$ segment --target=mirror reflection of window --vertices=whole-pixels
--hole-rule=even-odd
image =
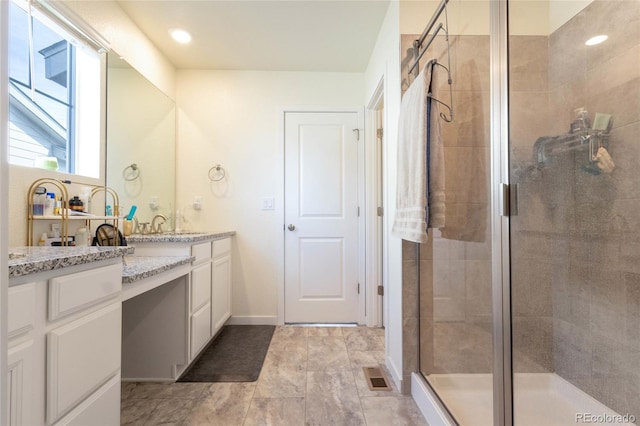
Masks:
[[[9,69],[10,116],[9,151],[9,162],[16,165],[42,167],[47,169],[99,178],[100,162],[101,59],[98,52],[78,41],[60,26],[22,1],[12,0],[10,4]]]

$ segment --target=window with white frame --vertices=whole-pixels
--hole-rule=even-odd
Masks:
[[[9,162],[16,165],[55,168],[56,162],[58,171],[98,178],[100,173],[101,109],[101,97],[102,65],[100,54],[93,48],[79,41],[65,27],[33,7],[30,1],[12,0],[9,6],[9,87],[10,102],[9,145]]]

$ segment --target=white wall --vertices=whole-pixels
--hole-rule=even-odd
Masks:
[[[549,2],[549,30],[548,34],[551,34],[594,1],[594,0],[558,0]]]
[[[401,239],[390,235],[395,211],[397,156],[397,143],[398,123],[401,99],[400,54],[399,2],[391,1],[365,74],[365,104],[369,102],[382,78],[384,78],[384,150],[383,191],[385,218],[384,255],[385,308],[384,313],[386,320],[386,355],[387,365],[392,373],[393,379],[399,387],[402,379],[402,265]]]
[[[156,86],[171,98],[175,100],[175,67],[168,60],[133,22],[114,0],[99,0],[95,1],[63,0],[67,5],[105,38],[109,41],[111,48]]]
[[[447,5],[447,9],[449,28],[449,33],[453,35],[482,35],[489,34],[489,10],[490,0],[450,0]],[[400,0],[400,30],[401,34],[421,34],[440,2],[440,0]],[[443,12],[439,21],[445,23],[445,13]],[[444,31],[439,34],[444,35]]]
[[[181,70],[177,74],[178,135],[177,148],[177,207],[186,217],[188,227],[193,230],[212,231],[236,230],[233,260],[233,316],[239,321],[275,322],[277,314],[278,275],[283,263],[283,253],[277,249],[283,237],[283,143],[279,128],[281,121],[280,109],[285,106],[357,107],[363,104],[364,75],[359,73],[337,73]],[[220,182],[211,182],[208,177],[209,168],[219,163],[225,168],[226,178]],[[262,197],[275,197],[276,210],[260,210]],[[203,209],[197,212],[191,206],[194,196],[203,196]]]

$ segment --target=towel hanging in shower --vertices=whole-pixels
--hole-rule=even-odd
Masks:
[[[399,126],[398,155],[398,172],[396,202],[396,210],[392,232],[396,236],[414,242],[423,243],[427,241],[427,227],[440,228],[444,226],[445,219],[444,190],[444,154],[438,105],[431,97],[436,97],[432,92],[437,86],[434,73],[435,60],[430,60],[420,74],[406,92],[402,100]]]

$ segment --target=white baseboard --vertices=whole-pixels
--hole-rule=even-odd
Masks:
[[[447,426],[453,426],[456,424],[443,407],[436,396],[427,384],[422,376],[416,373],[412,373],[411,380],[411,395],[428,424]]]
[[[399,372],[391,357],[387,356],[386,359],[386,365],[391,374],[391,378],[394,382],[399,390],[402,389],[403,380],[403,376]]]
[[[225,323],[228,325],[278,325],[278,321],[277,316],[233,316]]]

